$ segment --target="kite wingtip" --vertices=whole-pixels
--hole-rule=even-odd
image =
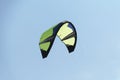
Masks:
[[[42,56],[43,60],[45,58],[47,58],[48,54],[47,52],[41,49]]]

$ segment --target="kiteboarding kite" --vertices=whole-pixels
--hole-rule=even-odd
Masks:
[[[52,46],[56,36],[58,36],[63,43],[64,43],[67,48],[69,52],[69,53],[73,51],[74,51],[76,44],[77,39],[77,35],[76,30],[74,26],[71,22],[67,21],[63,21],[65,22],[61,22],[48,30],[43,33],[40,39],[39,46],[41,51],[42,57],[42,58],[46,58],[48,55]]]

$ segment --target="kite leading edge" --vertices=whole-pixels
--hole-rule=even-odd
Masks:
[[[71,22],[67,21],[63,21],[65,22],[61,22],[53,27],[52,27],[43,33],[40,39],[39,46],[41,51],[42,57],[42,58],[46,58],[48,55],[52,46],[56,36],[58,36],[63,43],[64,43],[67,48],[70,54],[73,50],[74,51],[76,44],[77,39],[77,35],[76,30],[74,26]]]

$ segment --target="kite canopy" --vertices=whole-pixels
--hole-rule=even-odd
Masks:
[[[63,21],[65,22],[61,22],[48,30],[43,33],[40,39],[39,45],[41,52],[43,58],[46,58],[47,57],[52,46],[56,36],[57,35],[60,39],[66,46],[69,52],[69,53],[73,51],[74,51],[76,44],[77,38],[77,34],[74,26],[71,22],[67,21]]]

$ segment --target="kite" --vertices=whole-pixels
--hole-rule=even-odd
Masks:
[[[42,34],[40,39],[39,46],[41,51],[42,57],[42,58],[46,58],[48,55],[52,46],[56,36],[58,36],[60,40],[64,43],[67,48],[70,54],[73,50],[74,51],[76,44],[77,39],[77,35],[76,30],[74,26],[71,22],[67,21],[63,21],[65,22],[61,22],[54,26],[49,29]]]

